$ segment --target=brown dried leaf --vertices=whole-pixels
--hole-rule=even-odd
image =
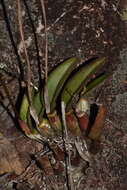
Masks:
[[[99,110],[94,123],[88,135],[89,138],[93,140],[99,140],[102,130],[104,126],[104,123],[106,115],[106,109],[104,105],[100,105],[99,108]]]

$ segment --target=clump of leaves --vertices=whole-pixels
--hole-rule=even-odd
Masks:
[[[63,163],[63,156],[61,161],[61,155],[64,155],[66,158],[64,149],[60,148],[59,144],[56,145],[56,142],[59,142],[59,138],[63,140],[63,136],[65,137],[64,142],[67,150],[68,156],[68,166],[72,166],[75,162],[77,167],[80,159],[84,160],[90,164],[92,163],[91,157],[88,148],[87,150],[86,138],[90,139],[92,143],[97,144],[99,143],[102,131],[104,124],[106,113],[106,109],[104,105],[98,105],[94,106],[90,104],[87,98],[90,92],[92,91],[106,80],[110,76],[105,72],[91,80],[90,81],[90,77],[103,67],[104,63],[106,62],[106,58],[99,58],[92,61],[87,64],[83,64],[78,68],[74,69],[76,65],[80,60],[78,57],[73,57],[58,65],[55,69],[49,73],[49,76],[47,80],[47,87],[48,91],[50,108],[50,112],[47,113],[46,110],[44,98],[44,86],[39,90],[33,90],[32,101],[30,105],[27,91],[24,95],[21,105],[19,113],[19,123],[26,136],[33,139],[46,144],[53,150],[56,159],[59,164],[57,171],[58,174],[61,174],[64,170],[62,163]],[[51,164],[47,155],[46,158],[42,158],[41,163],[46,171],[48,169],[43,166],[48,165],[51,171],[53,166],[54,172],[56,166]],[[75,104],[74,108],[72,101],[74,96],[79,96],[79,100]],[[73,156],[70,151],[74,151],[74,148],[76,152]],[[64,104],[64,107],[60,109],[61,103]],[[51,172],[49,172],[48,176],[52,176],[52,172]],[[75,179],[75,176],[69,178],[71,179]],[[71,150],[69,149],[70,145],[72,146]],[[93,154],[96,151],[92,151]],[[56,146],[54,149],[54,144]]]
[[[48,97],[49,95],[50,112],[46,114],[46,110],[44,98],[44,87],[37,91],[33,90],[32,100],[32,104],[30,104],[27,92],[24,95],[20,109],[19,115],[19,119],[20,125],[23,130],[28,137],[38,140],[53,139],[57,134],[62,135],[62,129],[63,131],[61,116],[59,113],[61,111],[56,109],[60,107],[62,101],[65,104],[66,120],[68,128],[74,136],[78,136],[82,135],[83,128],[86,130],[88,126],[84,127],[81,121],[81,115],[85,114],[88,120],[88,125],[90,125],[89,117],[90,113],[90,106],[86,99],[84,99],[85,96],[87,94],[103,82],[109,75],[106,73],[104,73],[95,78],[91,82],[87,82],[93,74],[97,71],[102,68],[106,60],[105,58],[99,58],[92,61],[90,63],[81,65],[79,68],[74,69],[76,65],[80,60],[76,57],[73,57],[58,65],[55,69],[49,73],[49,76],[47,81]],[[79,101],[81,103],[77,103],[78,107],[75,111],[72,105],[72,101],[73,97],[78,95],[80,96]],[[100,109],[104,110],[103,106],[100,105],[97,117],[100,121],[101,119],[104,121],[103,115],[105,112],[102,114]],[[91,126],[91,130],[88,135],[91,139],[97,139],[91,135],[93,129]],[[94,127],[99,125],[102,121],[96,122],[96,118],[95,120]]]

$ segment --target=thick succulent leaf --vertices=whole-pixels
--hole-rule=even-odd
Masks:
[[[86,82],[87,79],[100,68],[101,68],[101,66],[105,63],[106,59],[104,58],[100,58],[98,59],[97,59],[86,65],[80,68],[72,77],[72,78],[69,79],[64,88],[62,94],[61,99],[62,97],[62,101],[64,101],[68,110],[70,107],[71,102],[72,98],[75,94],[75,93],[79,93],[79,92],[82,88],[83,83]]]
[[[58,95],[64,83],[74,68],[74,67],[79,59],[75,57],[73,57],[64,62],[55,68],[49,75],[47,84],[49,99],[49,101],[51,105],[51,113],[55,107],[55,102]],[[44,101],[44,89],[42,89],[34,95],[33,100],[33,107],[35,108],[36,112],[40,119],[40,121],[43,116],[45,108]]]
[[[95,87],[99,87],[97,86],[101,84],[111,75],[108,73],[105,73],[101,74],[101,75],[97,77],[85,86],[84,90],[82,91],[82,95],[84,95],[94,90],[95,89],[97,88]]]
[[[19,116],[19,124],[21,128],[24,132],[27,137],[28,135],[28,137],[33,139],[40,140],[42,139],[41,135],[39,133],[36,128],[33,127],[32,122],[30,116],[30,107],[27,95],[25,93],[24,95],[20,109]]]
[[[22,120],[26,122],[27,120],[27,115],[29,107],[29,103],[28,98],[26,94],[24,94],[24,95],[20,109],[19,116],[20,120]]]
[[[35,109],[38,116],[40,115],[43,116],[44,110],[44,103],[43,94],[43,90],[41,90],[35,94],[33,98],[33,106]]]
[[[58,66],[49,74],[47,84],[49,98],[49,102],[51,107],[51,113],[54,109],[56,104],[56,100],[65,82],[72,71],[76,65],[79,60],[77,57],[73,57],[69,59]]]
[[[28,127],[30,130],[31,132],[33,128],[33,124],[31,118],[30,111],[29,109],[27,116],[27,123]]]

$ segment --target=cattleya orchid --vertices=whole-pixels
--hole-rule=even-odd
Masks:
[[[92,61],[87,64],[83,64],[77,68],[76,67],[77,63],[79,63],[80,59],[76,57],[73,57],[58,65],[55,69],[49,73],[47,83],[48,97],[50,108],[49,112],[46,111],[46,107],[44,99],[44,87],[38,90],[33,90],[32,97],[32,105],[29,101],[27,93],[24,94],[20,108],[19,115],[19,124],[21,128],[24,132],[27,137],[31,138],[40,142],[46,143],[50,146],[54,153],[57,160],[58,161],[61,155],[57,155],[58,151],[64,154],[64,150],[61,149],[59,145],[56,144],[57,139],[62,138],[65,129],[63,124],[60,107],[62,101],[64,102],[65,108],[65,117],[68,133],[70,137],[74,142],[78,139],[83,139],[87,138],[93,141],[98,142],[100,138],[102,129],[103,128],[106,114],[106,109],[104,105],[96,105],[97,111],[92,122],[90,119],[94,111],[92,106],[88,100],[89,93],[95,89],[99,85],[108,78],[109,74],[103,73],[96,77],[91,80],[90,79],[96,72],[102,68],[106,61],[106,58],[99,58]],[[75,143],[75,148],[79,155],[83,158],[80,146]],[[73,98],[77,95],[78,100],[73,107]],[[49,162],[47,155],[46,157],[46,161],[43,157],[44,162]],[[71,159],[73,162],[74,157],[72,155]],[[86,158],[86,162],[90,159]],[[60,168],[63,166],[59,166]]]

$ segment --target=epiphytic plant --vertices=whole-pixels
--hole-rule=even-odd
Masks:
[[[47,71],[47,48],[46,17],[44,9],[44,4],[41,0],[45,25],[45,39],[46,43],[45,56],[46,63],[44,87],[40,84],[40,88],[36,89],[30,86],[31,78],[30,66],[29,59],[25,45],[25,44],[22,26],[22,20],[21,13],[20,0],[17,0],[18,4],[18,16],[20,32],[24,50],[25,57],[28,68],[28,84],[24,93],[21,103],[19,112],[16,111],[16,116],[18,117],[19,125],[26,136],[30,138],[38,141],[45,144],[49,149],[49,151],[52,151],[55,158],[55,163],[50,162],[49,155],[44,154],[41,158],[41,163],[45,173],[49,176],[54,174],[54,170],[58,174],[63,172],[65,168],[64,162],[66,155],[64,149],[63,144],[65,144],[65,148],[68,152],[69,162],[73,165],[78,165],[80,159],[82,159],[90,163],[91,163],[91,158],[87,146],[86,139],[89,139],[94,142],[98,142],[100,139],[101,132],[104,125],[106,110],[104,105],[91,104],[89,101],[89,94],[97,87],[108,78],[109,74],[105,73],[93,78],[96,72],[102,68],[106,61],[106,58],[101,58],[95,59],[86,64],[86,62],[77,68],[77,64],[80,63],[80,59],[77,57],[73,57],[68,59],[64,62],[59,65],[49,73]]]
[[[28,137],[38,140],[42,140],[51,139],[56,135],[61,135],[63,129],[61,121],[61,117],[57,109],[61,104],[62,100],[66,106],[66,120],[68,128],[74,136],[82,135],[82,131],[86,130],[88,127],[90,110],[90,106],[87,99],[83,98],[92,90],[98,85],[104,81],[109,75],[105,73],[97,77],[87,84],[87,82],[92,74],[94,74],[97,70],[101,68],[105,62],[106,59],[104,58],[95,59],[95,60],[86,65],[82,65],[77,71],[73,72],[74,68],[79,61],[79,58],[73,57],[58,66],[50,73],[47,81],[47,85],[50,105],[50,112],[46,113],[44,98],[44,88],[38,91],[33,89],[32,96],[32,103],[30,106],[29,99],[27,93],[25,93],[22,102],[20,109],[19,118],[20,125],[23,130]],[[73,108],[72,103],[73,97],[79,95],[80,93],[80,97],[75,110]],[[98,113],[100,116],[96,115],[100,121],[101,109],[104,110],[104,106],[100,106]],[[94,127],[93,126],[87,135],[94,139],[93,135],[91,135]],[[85,124],[82,115],[85,114],[86,119],[88,119],[87,124]],[[96,124],[96,119],[95,122]]]
[[[102,68],[106,60],[105,58],[99,58],[94,60],[87,64],[83,65],[82,64],[79,68],[73,69],[80,60],[76,57],[73,57],[58,65],[55,69],[49,73],[47,84],[50,106],[50,112],[46,113],[44,98],[44,88],[38,91],[33,89],[32,96],[32,104],[29,104],[29,99],[27,93],[25,93],[22,102],[20,109],[19,116],[19,120],[20,126],[24,132],[26,136],[46,144],[51,148],[55,155],[57,161],[63,161],[64,150],[60,147],[60,143],[65,132],[65,130],[68,130],[68,134],[70,142],[73,148],[75,147],[77,154],[69,157],[71,162],[76,159],[78,153],[84,161],[90,162],[91,158],[88,152],[84,154],[82,151],[82,146],[80,142],[82,139],[82,143],[86,143],[86,138],[87,138],[94,142],[99,142],[100,137],[102,129],[104,125],[105,117],[106,113],[106,109],[104,105],[98,105],[94,106],[88,102],[88,94],[92,91],[106,79],[110,74],[104,73],[90,80],[90,78],[97,71]],[[62,117],[61,111],[59,108],[62,101],[65,106],[65,117],[67,129],[65,127],[64,120],[63,122]],[[44,168],[50,165],[49,159],[47,157],[43,158],[43,162],[48,164]],[[77,100],[73,106],[73,100],[76,95],[78,98],[78,102]],[[52,170],[51,168],[56,166],[50,166],[51,173],[48,175],[52,175]],[[61,171],[61,165],[56,169]]]

